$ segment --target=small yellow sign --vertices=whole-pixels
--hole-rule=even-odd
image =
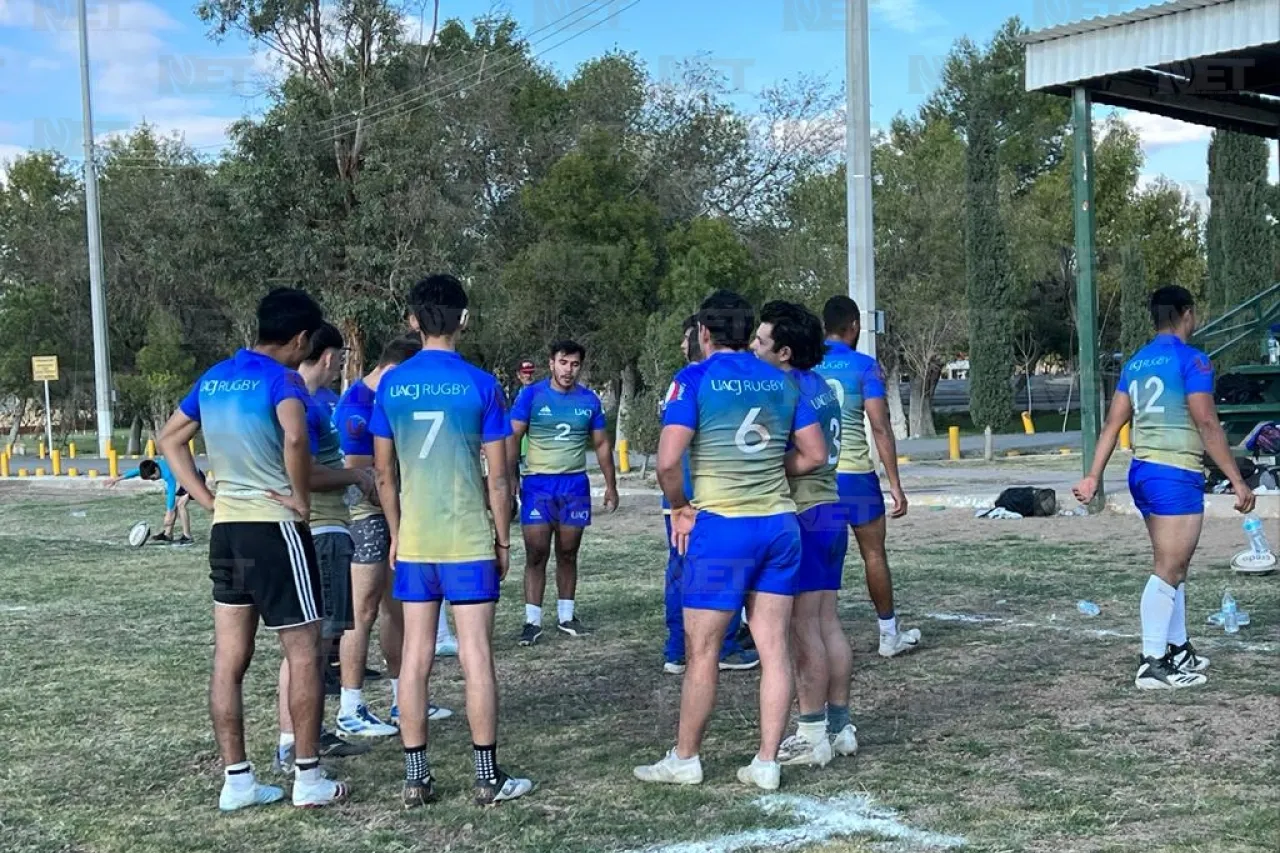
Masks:
[[[57,381],[59,378],[58,356],[38,356],[32,358],[32,369],[34,381]]]

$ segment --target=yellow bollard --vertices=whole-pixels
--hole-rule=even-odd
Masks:
[[[95,469],[90,469],[86,472],[89,478],[95,478],[99,476],[99,472]]]
[[[960,428],[952,425],[949,429],[949,456],[952,461],[957,461],[961,459],[960,435]]]
[[[42,477],[46,475],[45,469],[42,467],[37,467],[35,470],[35,476]]]
[[[149,458],[154,458],[156,454],[156,449],[154,439],[148,438],[146,445],[146,456]]]
[[[8,453],[0,453],[0,477],[7,478],[10,476],[10,459]]]
[[[1132,450],[1131,431],[1131,425],[1127,421],[1120,430],[1119,439],[1120,446],[1127,451]]]
[[[119,476],[119,466],[118,455],[114,449],[115,448],[110,448],[108,457],[109,477],[116,478]]]
[[[67,471],[67,476],[72,478],[79,477],[79,472],[78,468],[70,467]]]
[[[25,468],[21,468],[18,470],[17,477],[24,478],[28,476],[28,470]]]
[[[629,458],[629,440],[623,439],[618,442],[618,448],[619,468],[620,472],[625,474],[630,472],[631,468]]]
[[[1025,434],[1030,435],[1035,434],[1035,429],[1031,414],[1028,410],[1021,413],[1022,422]]]
[[[72,459],[76,459],[76,444],[73,442],[68,442],[68,458]]]
[[[44,460],[46,453],[46,447],[44,442],[40,441],[38,444],[38,456],[40,460]]]
[[[905,464],[910,463],[911,460],[909,456],[904,455],[900,455],[896,458],[899,464]]]
[[[53,476],[60,476],[62,472],[61,459],[61,451],[57,449],[53,449],[51,452],[51,467]]]

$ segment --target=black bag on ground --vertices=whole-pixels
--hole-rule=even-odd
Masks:
[[[1263,469],[1252,460],[1246,457],[1235,457],[1236,464],[1240,471],[1242,477],[1250,488],[1257,488],[1260,482]],[[1205,493],[1213,493],[1216,486],[1227,479],[1225,474],[1210,458],[1207,453],[1203,455],[1203,462],[1205,469]]]
[[[1031,487],[1011,487],[1001,492],[996,501],[996,507],[1028,517],[1047,517],[1057,515],[1056,492],[1051,489],[1042,489]]]

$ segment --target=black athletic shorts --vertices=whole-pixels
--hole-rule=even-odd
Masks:
[[[319,621],[324,615],[321,583],[314,545],[308,526],[300,522],[223,522],[212,525],[210,536],[210,562],[214,601],[222,606],[255,606],[268,629],[282,629]]]

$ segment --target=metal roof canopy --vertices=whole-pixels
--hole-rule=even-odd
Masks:
[[[1071,97],[1074,89],[1083,88],[1094,102],[1157,114],[1184,121],[1272,138],[1280,138],[1280,0],[1175,0],[1128,13],[1089,19],[1028,34],[1021,39],[1026,46],[1026,89]]]

